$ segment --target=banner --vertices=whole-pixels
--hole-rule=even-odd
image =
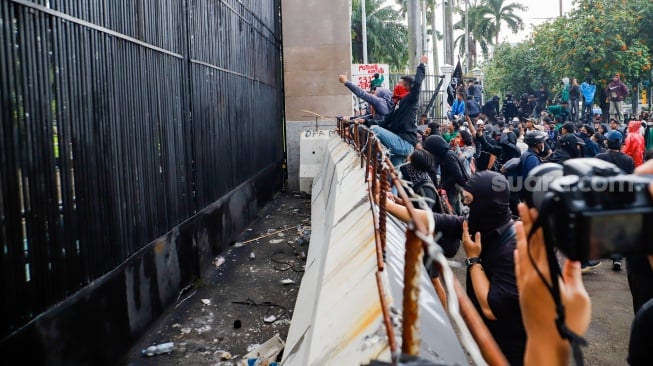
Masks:
[[[389,81],[389,64],[352,64],[351,71],[351,82],[363,89],[368,91],[370,90],[371,82],[375,73],[379,73],[379,78],[383,78],[382,86],[388,89]]]

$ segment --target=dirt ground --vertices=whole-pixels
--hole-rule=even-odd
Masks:
[[[310,227],[310,197],[296,192],[278,194],[260,213],[238,240],[244,244],[237,244],[216,258],[213,266],[209,268],[203,279],[184,291],[174,307],[153,326],[133,347],[120,364],[127,366],[209,365],[222,366],[235,365],[249,351],[277,334],[285,342],[301,278]],[[615,272],[611,271],[611,262],[606,260],[599,267],[583,276],[592,300],[593,316],[587,338],[589,345],[583,350],[586,365],[625,365],[631,322],[633,318],[631,301],[625,271]],[[151,345],[175,341],[175,348],[171,353],[143,357],[141,350]],[[457,268],[453,270],[464,286],[464,268]],[[293,280],[292,284],[282,284],[282,280]],[[454,260],[462,260],[459,253]]]

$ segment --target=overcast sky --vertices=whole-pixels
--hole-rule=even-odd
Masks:
[[[521,17],[524,23],[524,30],[516,34],[512,34],[507,28],[505,24],[502,24],[502,30],[500,34],[500,41],[506,41],[512,43],[516,43],[525,40],[532,31],[534,25],[538,25],[558,17],[560,13],[560,0],[503,0],[506,4],[514,2],[524,5],[528,8],[525,12],[518,12],[517,15]],[[442,32],[443,21],[442,6],[442,0],[439,0],[439,5],[437,13],[437,18],[438,22],[437,26],[439,31]],[[565,14],[572,9],[572,0],[562,0],[562,13]],[[442,64],[443,46],[442,41],[438,41],[438,45],[440,64]],[[395,0],[385,0],[387,4],[397,7]],[[464,0],[459,0],[464,5]],[[458,21],[454,17],[454,22]]]
[[[524,20],[525,30],[516,35],[512,34],[507,30],[505,30],[505,25],[501,25],[504,30],[501,34],[508,42],[517,42],[525,39],[531,33],[533,24],[537,25],[560,16],[560,0],[505,0],[506,3],[513,2],[522,4],[528,7],[528,11],[517,14]],[[572,9],[572,0],[562,0],[562,13],[564,14],[568,12]]]

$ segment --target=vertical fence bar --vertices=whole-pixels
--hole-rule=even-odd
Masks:
[[[121,0],[96,2],[7,0],[0,2],[0,83],[2,96],[0,157],[0,265],[0,311],[0,339],[23,325],[43,311],[113,269],[138,250],[264,169],[281,161],[283,155],[280,99],[282,101],[280,43],[279,2],[246,3],[208,0]]]

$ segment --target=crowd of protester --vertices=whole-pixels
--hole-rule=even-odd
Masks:
[[[577,79],[564,78],[562,92],[553,105],[547,88],[542,84],[533,94],[523,93],[517,100],[508,92],[502,103],[497,95],[481,105],[477,82],[455,88],[456,96],[443,120],[430,122],[424,113],[418,121],[419,108],[417,103],[427,59],[423,56],[414,76],[404,76],[392,91],[379,85],[365,92],[340,76],[340,81],[370,106],[366,114],[343,118],[347,123],[368,125],[388,150],[392,162],[414,193],[425,197],[434,219],[439,243],[448,257],[455,256],[461,244],[467,259],[467,293],[511,365],[543,363],[534,360],[548,360],[555,364],[570,357],[568,341],[559,339],[563,347],[543,356],[545,346],[530,341],[541,339],[543,334],[554,343],[560,338],[555,328],[553,309],[542,309],[542,305],[529,303],[524,297],[539,289],[532,278],[532,266],[548,260],[542,253],[536,261],[524,260],[525,233],[537,215],[536,211],[523,205],[526,188],[523,184],[530,171],[544,162],[563,163],[571,159],[594,157],[614,164],[627,174],[640,170],[653,171],[653,162],[642,167],[653,155],[653,120],[645,111],[637,116],[625,117],[619,106],[628,93],[617,75],[603,92],[610,103],[610,114],[596,113],[592,102],[598,90],[589,77],[579,86]],[[637,366],[651,352],[637,343],[642,333],[653,313],[653,273],[646,257],[627,257],[626,264],[634,311],[642,323],[634,326],[628,362]],[[569,262],[562,267],[565,290],[580,296],[562,297],[571,304],[570,330],[582,335],[589,325],[589,298],[582,285],[581,274],[597,266],[601,261],[591,260],[583,263]],[[400,198],[389,193],[386,209],[404,222],[409,220],[408,212]],[[612,257],[612,270],[621,271],[624,259],[616,255]],[[544,246],[541,230],[529,245]],[[536,319],[538,311],[550,318],[550,325]],[[430,211],[418,210],[418,216],[425,220]],[[536,290],[524,289],[524,282]],[[577,308],[587,313],[576,313]]]

